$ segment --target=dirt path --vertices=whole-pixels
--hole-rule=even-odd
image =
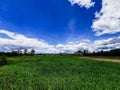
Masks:
[[[94,57],[79,57],[82,58],[87,58],[95,60],[102,61],[112,62],[116,62],[120,63],[120,59],[112,59],[106,58]]]

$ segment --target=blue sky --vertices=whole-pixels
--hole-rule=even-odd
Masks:
[[[120,11],[118,10],[120,1],[118,0],[115,2],[112,0],[59,0],[0,0],[0,51],[8,51],[27,48],[29,49],[33,48],[39,53],[47,53],[72,52],[76,51],[80,49],[82,50],[87,49],[91,51],[102,50],[107,50],[116,48],[120,48],[119,46],[120,26]],[[115,41],[114,43],[112,42]]]

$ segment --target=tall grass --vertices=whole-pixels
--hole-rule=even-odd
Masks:
[[[77,58],[73,56],[24,56],[22,57],[14,57],[8,58],[8,65],[7,65],[0,67],[0,90],[120,90],[120,63],[116,63],[108,62],[97,61],[85,59]]]

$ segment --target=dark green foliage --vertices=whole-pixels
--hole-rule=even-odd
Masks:
[[[19,55],[18,51],[12,51],[11,54],[11,56],[19,56]]]
[[[35,50],[33,48],[30,53],[32,55],[34,55],[35,54]]]
[[[0,56],[0,66],[5,65],[9,62],[7,62],[7,57],[5,55],[1,55],[3,56]]]
[[[27,55],[28,54],[28,50],[26,49],[24,49],[24,55]]]
[[[112,49],[114,50],[107,51],[103,51],[103,50],[96,52],[84,54],[86,56],[115,56],[120,57],[120,49]]]

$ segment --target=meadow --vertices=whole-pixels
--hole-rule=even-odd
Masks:
[[[46,55],[41,56],[30,56],[12,57],[8,57],[8,65],[0,66],[0,90],[120,90],[120,63],[117,63],[100,61],[90,60],[92,59],[79,58],[75,56],[70,56]]]

